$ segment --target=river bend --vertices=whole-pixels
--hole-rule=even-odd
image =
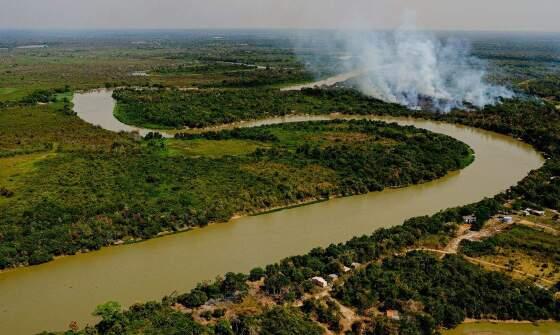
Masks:
[[[24,334],[49,329],[65,329],[71,320],[76,320],[81,326],[94,321],[91,313],[95,306],[109,300],[117,300],[125,305],[160,298],[175,291],[184,292],[199,282],[229,271],[246,272],[255,266],[269,264],[288,256],[305,253],[314,247],[345,241],[357,235],[368,234],[379,228],[399,225],[407,218],[431,214],[450,207],[468,204],[496,194],[514,185],[534,169],[541,167],[544,161],[541,155],[530,146],[509,137],[486,131],[458,125],[411,119],[375,118],[410,125],[451,136],[467,144],[475,151],[476,161],[465,169],[425,184],[339,199],[258,216],[248,217],[187,232],[155,239],[136,244],[105,248],[99,251],[62,258],[46,264],[9,271],[0,275],[0,334]],[[138,129],[121,124],[113,116],[114,102],[109,91],[99,91],[76,94],[74,99],[75,111],[86,121],[113,131]],[[243,126],[332,118],[303,116],[244,123]]]

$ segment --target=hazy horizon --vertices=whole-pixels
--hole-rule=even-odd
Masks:
[[[518,0],[514,2],[506,0],[475,0],[458,2],[445,0],[427,0],[420,2],[412,0],[355,0],[350,3],[339,0],[307,0],[303,2],[295,0],[239,0],[234,2],[223,0],[121,0],[117,1],[103,0],[92,1],[72,0],[0,0],[0,29],[21,30],[47,29],[52,30],[144,30],[231,29],[392,29],[399,26],[405,13],[415,13],[419,27],[426,30],[445,31],[533,32],[560,32],[560,21],[556,18],[560,9],[560,2],[555,0]]]

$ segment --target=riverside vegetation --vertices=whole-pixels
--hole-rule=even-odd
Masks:
[[[560,172],[558,161],[560,114],[551,104],[536,100],[512,100],[480,111],[467,112],[457,111],[441,115],[410,111],[411,115],[472,125],[520,137],[544,151],[550,158],[542,169],[534,172],[509,191],[472,205],[446,210],[433,216],[409,219],[401,226],[377,231],[369,236],[357,237],[346,243],[312,250],[308,255],[291,257],[263,268],[255,268],[247,275],[229,273],[213,282],[201,284],[190,292],[166,297],[162,301],[135,305],[125,312],[116,307],[96,325],[77,332],[88,334],[149,333],[153,332],[207,334],[279,334],[283,328],[286,334],[321,334],[327,328],[335,332],[343,331],[340,303],[355,309],[357,315],[347,334],[433,334],[443,327],[452,328],[467,318],[506,320],[538,320],[559,319],[560,303],[554,296],[559,284],[547,290],[534,286],[532,282],[515,280],[501,273],[487,271],[464,260],[461,256],[447,255],[442,260],[422,251],[405,252],[428,240],[443,239],[452,234],[463,215],[475,213],[481,223],[501,210],[506,202],[522,205],[557,208],[560,195],[556,177]],[[314,276],[325,276],[334,272],[340,276],[327,298],[317,298],[317,290],[309,279]],[[521,247],[546,253],[546,257],[558,257],[558,249],[547,245],[554,242],[549,238],[540,237],[542,242],[522,242]],[[483,242],[483,247],[469,248],[464,252],[483,252],[490,246],[517,238],[518,233],[514,230],[508,235]],[[224,312],[203,313],[209,321],[202,321],[200,310],[210,301],[227,303]],[[393,310],[400,311],[400,318],[396,320],[386,317],[382,311]],[[364,264],[357,269],[345,274],[343,267],[354,263]],[[249,303],[264,295],[268,304]],[[257,282],[258,294],[251,290],[252,282]],[[532,239],[531,234],[524,234],[525,238]],[[272,331],[271,324],[279,328]],[[254,308],[242,308],[248,304]]]
[[[0,137],[3,158],[7,163],[16,153],[50,152],[27,173],[8,175],[1,182],[9,196],[2,197],[0,214],[2,243],[0,250],[0,267],[4,268],[22,264],[40,264],[56,256],[97,249],[120,240],[147,239],[163,232],[171,232],[228,220],[234,215],[255,213],[270,208],[338,196],[345,196],[429,181],[470,164],[472,156],[468,147],[452,138],[409,127],[366,121],[342,122],[338,121],[282,125],[203,134],[170,140],[159,139],[154,134],[139,142],[123,134],[111,134],[81,122],[76,116],[64,114],[59,102],[52,105],[8,108],[0,112],[0,118],[5,129]],[[76,123],[76,128],[58,129],[59,122]]]
[[[466,317],[502,320],[559,320],[560,305],[554,296],[560,285],[554,285],[547,290],[473,265],[460,256],[450,255],[441,259],[415,249],[427,241],[447,240],[464,215],[475,213],[478,219],[476,229],[506,205],[560,209],[560,123],[555,82],[557,57],[543,46],[525,48],[485,39],[476,43],[474,51],[505,70],[492,72],[492,81],[512,83],[520,92],[535,94],[544,99],[520,98],[478,111],[437,114],[409,110],[368,98],[350,90],[335,89],[282,93],[270,89],[275,85],[310,78],[281,38],[230,36],[223,42],[195,33],[187,39],[149,41],[130,48],[120,42],[89,39],[89,46],[63,43],[47,50],[15,51],[13,56],[0,58],[0,166],[0,260],[2,267],[41,263],[59,255],[97,248],[117,240],[147,238],[167,230],[171,231],[228,219],[231,215],[336,195],[347,195],[430,180],[469,163],[469,149],[453,139],[411,128],[366,121],[306,123],[190,135],[164,140],[154,133],[142,140],[130,135],[111,133],[84,123],[71,113],[66,84],[76,89],[126,85],[150,87],[151,91],[117,90],[118,115],[123,121],[146,126],[191,127],[298,112],[314,114],[340,112],[421,117],[484,128],[523,139],[548,155],[546,164],[507,192],[472,205],[446,210],[430,217],[411,218],[399,226],[292,257],[245,274],[228,273],[189,292],[166,296],[162,301],[137,304],[124,311],[114,301],[100,306],[94,312],[102,321],[82,329],[72,323],[66,334],[323,334],[326,330],[356,334],[431,334],[462,322]],[[476,245],[463,245],[465,254],[491,254],[496,248],[510,242],[541,257],[558,259],[558,249],[551,238],[537,234],[525,234],[526,241],[520,241],[517,229]],[[313,286],[311,276],[340,274],[328,295]],[[399,321],[385,316],[388,309],[400,312]],[[202,90],[183,92],[172,87],[194,87]],[[150,76],[132,76],[133,71],[148,70]],[[342,322],[350,311],[354,321],[349,325]],[[360,263],[351,272],[344,271],[354,263]],[[16,45],[8,39],[6,48]]]
[[[556,289],[545,290],[524,282],[511,279],[505,275],[486,271],[465,261],[459,256],[446,256],[442,261],[424,252],[413,252],[400,257],[393,255],[418,244],[424,239],[443,238],[454,231],[454,223],[460,222],[463,214],[475,213],[481,223],[502,209],[502,205],[512,200],[515,206],[525,206],[558,208],[559,190],[557,177],[560,172],[558,160],[560,115],[552,103],[534,99],[504,101],[501,105],[471,112],[455,111],[449,114],[435,114],[423,112],[407,111],[410,115],[471,125],[522,138],[547,154],[549,158],[543,168],[532,173],[517,186],[498,196],[473,205],[445,211],[434,216],[411,219],[402,226],[378,231],[372,235],[356,238],[345,244],[314,250],[307,255],[289,258],[263,269],[254,269],[249,276],[229,274],[212,284],[202,284],[189,293],[165,298],[162,302],[134,306],[126,312],[115,311],[113,320],[104,320],[93,328],[86,328],[84,332],[97,332],[109,334],[115,330],[134,333],[142,329],[168,329],[193,333],[240,334],[255,332],[268,333],[271,314],[284,326],[291,330],[285,333],[295,334],[314,333],[309,329],[316,323],[340,332],[340,311],[335,303],[310,301],[309,294],[314,290],[309,278],[316,275],[341,274],[342,280],[333,290],[332,298],[356,309],[362,316],[350,331],[357,334],[431,334],[441,327],[454,327],[466,317],[476,318],[528,320],[558,319],[559,303],[553,296]],[[228,318],[211,316],[211,323],[202,323],[190,314],[176,310],[177,304],[195,310],[211,299],[230,301],[234,304],[243,304],[247,297],[250,280],[261,280],[260,289],[274,301],[273,305],[250,312],[229,313]],[[548,257],[558,257],[558,250],[537,241],[534,245],[525,242],[522,247],[546,251]],[[354,262],[369,265],[344,277],[342,267]],[[402,317],[398,322],[382,316],[381,312],[388,309],[397,309]],[[184,328],[176,328],[168,321],[174,318],[184,319]],[[292,307],[294,301],[303,301],[303,308]]]
[[[113,95],[118,103],[115,115],[122,122],[133,125],[151,128],[173,128],[192,127],[197,128],[241,121],[294,114],[326,114],[340,112],[355,114],[366,114],[385,113],[389,110],[394,110],[394,114],[403,113],[407,110],[398,105],[384,103],[374,98],[368,97],[353,90],[335,90],[305,89],[301,91],[287,91],[283,92],[276,89],[213,89],[193,91],[187,91],[160,89],[143,90],[131,89],[120,89],[115,91]]]

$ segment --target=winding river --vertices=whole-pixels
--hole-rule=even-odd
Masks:
[[[471,146],[476,154],[476,161],[465,169],[429,183],[324,202],[258,216],[252,216],[187,232],[129,245],[105,248],[100,251],[62,258],[46,264],[9,271],[0,275],[0,334],[24,334],[49,329],[65,329],[71,320],[76,320],[81,326],[94,321],[91,312],[95,306],[109,300],[117,300],[125,305],[160,298],[175,291],[185,292],[199,282],[229,271],[244,272],[255,266],[269,264],[287,256],[304,253],[315,247],[345,241],[356,235],[368,234],[379,228],[399,225],[407,218],[434,213],[445,208],[471,203],[496,194],[515,184],[533,170],[542,166],[544,159],[532,147],[509,137],[469,127],[412,119],[375,118],[426,129],[451,136]],[[85,120],[113,131],[134,129],[115,120],[112,113],[114,105],[110,91],[100,91],[77,94],[74,99],[75,111]],[[243,126],[318,119],[314,117],[288,117],[264,121],[244,123]]]

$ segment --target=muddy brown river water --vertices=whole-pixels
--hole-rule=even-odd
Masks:
[[[461,325],[455,329],[443,332],[444,335],[560,335],[560,323],[548,322],[535,324],[527,323],[520,324],[518,323],[498,323],[482,322],[480,323],[466,323]]]
[[[175,291],[184,292],[198,283],[229,271],[246,272],[255,266],[269,264],[288,256],[304,253],[315,247],[345,241],[356,235],[368,234],[379,228],[399,225],[407,218],[434,213],[445,208],[471,203],[496,194],[517,183],[531,171],[543,165],[543,157],[530,146],[509,137],[473,128],[435,122],[409,119],[375,118],[410,125],[451,136],[469,145],[477,153],[475,162],[463,170],[426,184],[338,199],[263,215],[248,217],[188,232],[155,239],[136,244],[105,248],[100,251],[63,258],[43,265],[18,269],[0,274],[0,334],[26,334],[48,329],[65,329],[71,320],[77,320],[81,327],[95,319],[90,315],[95,306],[109,300],[116,300],[124,305],[156,299]],[[114,131],[135,129],[115,120],[112,113],[114,104],[109,91],[102,90],[74,95],[75,112],[86,121]],[[240,124],[243,126],[322,119],[331,117],[304,117],[281,118]],[[148,131],[140,129],[141,134]]]

